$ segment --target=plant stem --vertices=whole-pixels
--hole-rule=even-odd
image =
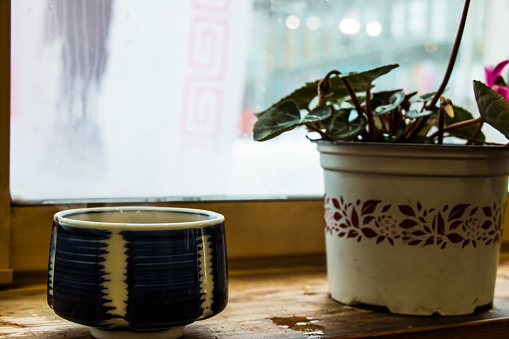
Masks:
[[[483,145],[499,146],[503,146],[505,147],[509,146],[509,144],[503,144],[495,142],[489,142],[485,140],[473,138],[474,137],[466,137],[465,135],[464,139],[468,140],[470,143],[466,144],[469,145],[473,142],[476,142]]]
[[[465,0],[464,8],[455,40],[445,75],[441,85],[435,94],[432,100],[426,108],[432,111],[446,87],[454,67],[455,61],[457,56],[463,33],[467,17],[470,0]]]
[[[359,114],[365,113],[364,112],[362,109],[362,107],[358,98],[356,95],[354,90],[352,86],[347,78],[342,77],[341,79],[347,90],[353,102],[355,108],[358,113]]]
[[[472,135],[472,138],[475,139],[476,139],[481,131],[482,127],[484,123],[484,121],[481,121],[478,125],[476,129]],[[476,141],[474,140],[469,140],[467,143],[467,145],[471,144],[473,142],[471,141]]]
[[[428,135],[429,131],[430,133],[431,128],[437,124],[438,120],[439,119],[433,119],[427,126],[425,130],[423,131],[423,135]]]
[[[441,95],[440,100],[439,110],[438,127],[438,138],[437,143],[439,144],[443,144],[443,140],[445,123],[446,107],[448,104],[447,99]]]
[[[378,140],[379,138],[379,132],[375,125],[374,120],[373,114],[371,110],[371,84],[370,82],[366,84],[366,111],[365,113],[367,117],[369,129],[369,133],[370,139],[371,141]]]
[[[484,122],[484,120],[482,116],[477,117],[477,118],[459,122],[445,127],[444,129],[444,133],[445,131],[449,131],[457,128],[470,126],[476,124]]]
[[[484,122],[483,116],[479,116],[479,117],[465,121],[463,121],[453,124],[446,126],[443,128],[443,132],[446,132],[457,128],[466,127]],[[438,136],[438,132],[436,132],[429,137],[433,139],[437,137]]]
[[[319,133],[323,141],[324,140],[332,140],[331,138],[318,127],[314,124],[306,124],[306,127],[315,132]]]
[[[335,70],[331,70],[331,71],[327,73],[327,74],[318,84],[318,89],[317,87],[318,95],[318,102],[317,107],[320,107],[324,105],[326,101],[325,102],[325,97],[329,91],[330,89],[330,76],[333,75],[337,75],[341,74],[339,71]]]
[[[415,121],[409,131],[410,133],[407,132],[405,138],[406,142],[408,142],[412,143],[414,139],[415,138],[416,138],[421,130],[426,124],[429,118],[430,117],[426,116]]]

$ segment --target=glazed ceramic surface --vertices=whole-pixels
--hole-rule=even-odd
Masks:
[[[410,145],[336,145],[318,144],[324,170],[327,261],[331,297],[346,304],[364,303],[388,307],[394,313],[418,315],[430,315],[434,313],[445,315],[470,314],[476,307],[490,304],[493,298],[508,181],[509,167],[509,153],[506,149],[485,147],[441,147]]]
[[[91,333],[98,338],[127,338],[137,333],[144,337],[177,337],[182,335],[184,326],[197,320],[209,318],[226,308],[228,293],[227,269],[224,227],[224,216],[204,210],[146,207],[109,207],[61,211],[55,215],[51,239],[47,296],[50,307],[60,316],[71,321],[92,327]]]

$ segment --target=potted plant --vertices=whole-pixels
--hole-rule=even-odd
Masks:
[[[509,148],[487,142],[480,128],[485,123],[492,125],[507,137],[509,133],[509,90],[500,75],[508,60],[487,71],[487,84],[474,80],[474,93],[480,114],[477,118],[442,95],[452,72],[470,5],[466,0],[457,35],[443,82],[437,92],[421,95],[396,90],[372,92],[372,81],[396,68],[396,64],[384,66],[364,72],[344,74],[332,69],[323,79],[305,85],[257,115],[258,119],[254,127],[254,140],[260,141],[268,140],[301,125],[319,137],[310,139],[317,143],[325,184],[325,225],[328,276],[332,299],[348,304],[363,303],[388,307],[391,312],[416,315],[455,315],[472,313],[477,307],[491,304],[493,298],[509,172]],[[462,145],[450,144],[451,138],[464,140]]]

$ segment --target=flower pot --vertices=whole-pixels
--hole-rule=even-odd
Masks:
[[[333,299],[349,305],[361,303],[387,307],[393,313],[413,315],[457,315],[473,313],[476,307],[492,304],[496,276],[509,174],[509,149],[500,147],[474,146],[455,146],[349,143],[333,144],[320,142],[317,146],[324,171],[327,262],[330,292]]]

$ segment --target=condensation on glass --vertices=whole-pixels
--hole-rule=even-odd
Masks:
[[[315,145],[306,140],[304,130],[266,143],[255,143],[250,136],[255,114],[305,82],[320,79],[328,70],[359,71],[389,63],[400,63],[401,67],[392,72],[377,88],[401,87],[407,90],[431,91],[440,83],[459,20],[463,1],[381,0],[377,1],[195,0],[179,2],[164,0],[139,1],[135,0],[12,0],[11,190],[14,201],[34,201],[58,199],[170,197],[175,199],[304,196],[323,195],[322,176]],[[473,1],[457,66],[447,94],[472,110],[471,78],[483,78],[483,65],[507,58],[507,51],[487,44],[486,34],[500,34],[500,27],[494,27],[486,17],[508,12],[508,4],[495,0]]]

